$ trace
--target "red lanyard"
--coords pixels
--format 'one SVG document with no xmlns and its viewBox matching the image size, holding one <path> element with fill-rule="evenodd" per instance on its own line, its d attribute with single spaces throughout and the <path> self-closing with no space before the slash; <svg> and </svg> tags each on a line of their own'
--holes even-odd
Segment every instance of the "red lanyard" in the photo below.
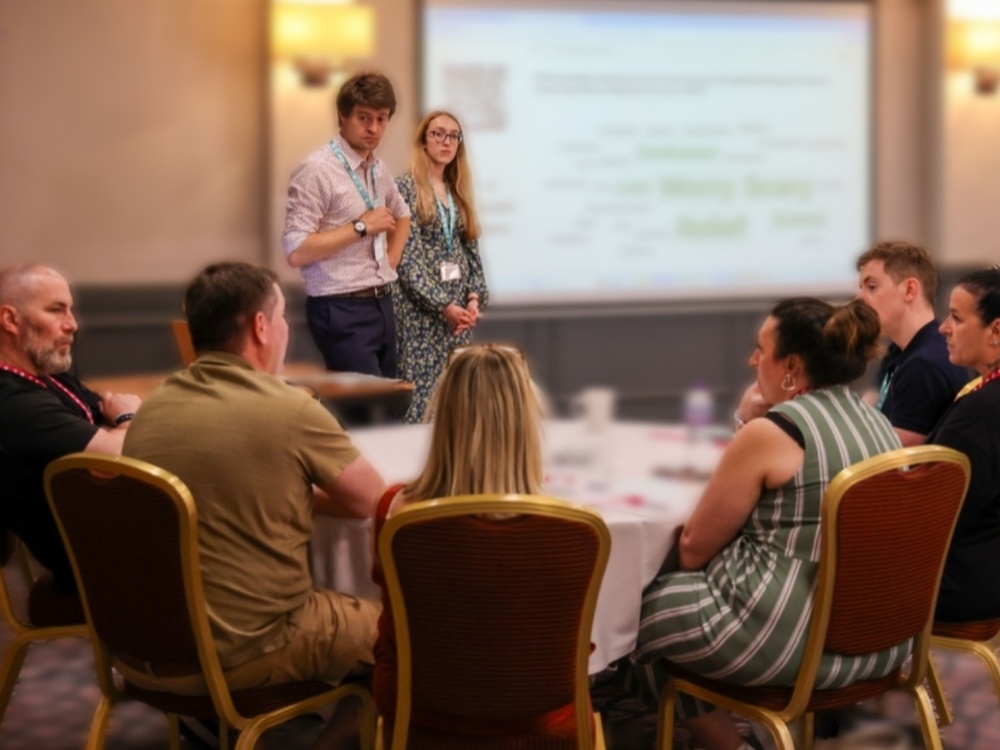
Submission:
<svg viewBox="0 0 1000 750">
<path fill-rule="evenodd" d="M 29 381 L 43 388 L 48 388 L 48 383 L 53 384 L 73 401 L 81 410 L 90 423 L 94 424 L 93 416 L 91 411 L 87 406 L 78 396 L 57 380 L 53 378 L 47 378 L 44 380 L 19 368 L 6 364 L 0 363 L 0 370 L 6 371 Z"/>
<path fill-rule="evenodd" d="M 1000 377 L 1000 366 L 981 378 L 981 381 L 973 388 L 969 392 L 974 392 L 980 389 L 991 381 Z"/>
</svg>

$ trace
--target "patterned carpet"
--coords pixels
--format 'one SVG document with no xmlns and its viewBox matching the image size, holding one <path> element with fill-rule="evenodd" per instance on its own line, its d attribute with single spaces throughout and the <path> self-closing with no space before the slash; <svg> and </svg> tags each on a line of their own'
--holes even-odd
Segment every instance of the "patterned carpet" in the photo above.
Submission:
<svg viewBox="0 0 1000 750">
<path fill-rule="evenodd" d="M 83 747 L 99 692 L 93 674 L 92 652 L 87 642 L 75 638 L 32 645 L 6 715 L 0 725 L 0 750 L 78 750 Z M 971 657 L 941 654 L 937 659 L 956 717 L 955 724 L 941 731 L 947 750 L 997 750 L 1000 746 L 1000 709 L 985 669 Z M 611 750 L 649 750 L 653 744 L 655 717 L 639 703 L 622 694 L 610 681 L 597 679 L 593 692 L 595 707 L 603 712 Z M 112 717 L 107 750 L 163 750 L 166 746 L 166 722 L 159 713 L 135 703 L 121 706 Z M 294 750 L 309 748 L 321 729 L 317 719 L 309 717 L 274 731 L 268 738 L 267 747 Z M 912 725 L 912 712 L 905 696 L 891 696 L 885 706 L 885 714 L 904 726 Z M 687 748 L 686 733 L 679 731 L 675 749 Z M 10 633 L 0 625 L 0 647 L 5 647 Z M 196 742 L 185 741 L 187 750 L 201 747 Z M 912 747 L 923 747 L 918 740 Z"/>
<path fill-rule="evenodd" d="M 933 655 L 955 718 L 954 724 L 940 729 L 945 750 L 1000 750 L 1000 704 L 987 671 L 979 660 L 969 655 L 941 652 Z M 621 693 L 612 679 L 602 679 L 603 675 L 598 677 L 592 692 L 595 707 L 601 710 L 605 722 L 609 750 L 653 750 L 655 742 L 655 715 L 639 702 Z M 881 708 L 867 704 L 852 711 L 844 718 L 844 735 L 875 725 L 884 725 L 887 721 L 901 728 L 910 738 L 911 750 L 921 750 L 924 746 L 912 702 L 904 693 L 889 694 Z M 675 731 L 674 750 L 690 750 L 687 731 L 679 727 Z M 745 722 L 737 719 L 738 725 L 752 747 L 760 747 Z M 850 750 L 886 750 L 885 744 L 850 744 Z M 817 741 L 815 750 L 835 750 L 838 746 L 837 740 Z"/>
</svg>

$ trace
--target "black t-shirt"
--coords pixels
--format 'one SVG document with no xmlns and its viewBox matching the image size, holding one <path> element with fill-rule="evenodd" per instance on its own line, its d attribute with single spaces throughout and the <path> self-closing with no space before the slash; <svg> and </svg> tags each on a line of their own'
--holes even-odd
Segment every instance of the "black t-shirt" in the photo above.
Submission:
<svg viewBox="0 0 1000 750">
<path fill-rule="evenodd" d="M 955 402 L 928 438 L 928 442 L 953 448 L 968 456 L 971 464 L 970 485 L 958 519 L 946 561 L 937 607 L 936 618 L 954 623 L 1000 617 L 1000 380 L 995 380 Z"/>
<path fill-rule="evenodd" d="M 9 528 L 24 542 L 41 564 L 52 572 L 61 588 L 68 591 L 75 588 L 72 571 L 44 493 L 43 476 L 47 464 L 58 457 L 84 449 L 104 421 L 100 408 L 100 396 L 85 388 L 74 376 L 63 374 L 52 377 L 78 396 L 91 413 L 94 424 L 89 421 L 80 406 L 57 386 L 50 383 L 45 387 L 13 373 L 0 370 L 0 525 Z"/>
<path fill-rule="evenodd" d="M 901 350 L 893 343 L 880 364 L 876 387 L 881 387 L 886 377 L 890 377 L 886 396 L 879 408 L 894 427 L 923 435 L 929 434 L 960 390 L 970 379 L 969 371 L 950 362 L 946 342 L 936 321 L 931 321 L 918 331 L 905 349 Z"/>
</svg>

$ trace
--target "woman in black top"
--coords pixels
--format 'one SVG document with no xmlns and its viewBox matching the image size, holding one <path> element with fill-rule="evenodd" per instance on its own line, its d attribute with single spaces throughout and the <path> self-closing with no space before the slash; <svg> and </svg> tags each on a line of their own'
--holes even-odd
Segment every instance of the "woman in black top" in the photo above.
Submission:
<svg viewBox="0 0 1000 750">
<path fill-rule="evenodd" d="M 1000 445 L 1000 269 L 995 268 L 973 273 L 961 279 L 951 293 L 948 317 L 940 327 L 947 340 L 950 362 L 974 369 L 983 377 L 957 398 L 928 437 L 928 442 L 950 447 L 965 453 L 971 461 L 970 486 L 959 516 L 946 562 L 937 606 L 936 619 L 951 622 L 966 622 L 1000 617 Z"/>
</svg>

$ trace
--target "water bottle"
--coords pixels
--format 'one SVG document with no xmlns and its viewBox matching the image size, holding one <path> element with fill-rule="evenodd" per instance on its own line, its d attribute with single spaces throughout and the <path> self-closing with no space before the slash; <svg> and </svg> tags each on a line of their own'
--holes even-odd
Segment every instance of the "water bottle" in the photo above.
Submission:
<svg viewBox="0 0 1000 750">
<path fill-rule="evenodd" d="M 714 398 L 711 391 L 704 382 L 696 382 L 689 390 L 685 397 L 683 407 L 683 419 L 689 442 L 700 442 L 706 439 L 710 428 L 714 424 L 715 414 L 715 407 Z"/>
<path fill-rule="evenodd" d="M 682 472 L 693 477 L 702 478 L 710 474 L 713 461 L 709 432 L 714 420 L 714 398 L 711 391 L 704 382 L 696 382 L 686 394 L 683 406 L 683 418 L 687 437 L 682 465 Z"/>
</svg>

